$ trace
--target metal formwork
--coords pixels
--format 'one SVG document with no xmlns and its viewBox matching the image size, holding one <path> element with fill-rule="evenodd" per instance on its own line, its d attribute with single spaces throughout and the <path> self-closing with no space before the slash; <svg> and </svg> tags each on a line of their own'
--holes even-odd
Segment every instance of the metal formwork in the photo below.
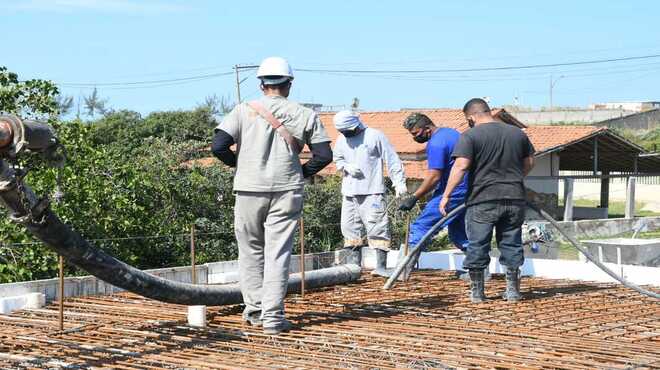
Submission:
<svg viewBox="0 0 660 370">
<path fill-rule="evenodd" d="M 469 304 L 466 283 L 455 278 L 452 272 L 423 271 L 414 274 L 411 280 L 388 291 L 381 290 L 383 280 L 367 277 L 356 283 L 306 292 L 305 299 L 293 295 L 287 301 L 287 314 L 296 326 L 293 331 L 277 337 L 267 336 L 241 322 L 240 305 L 209 308 L 209 327 L 205 329 L 190 328 L 185 324 L 186 307 L 158 302 L 129 294 L 68 299 L 65 303 L 66 331 L 57 332 L 57 305 L 38 310 L 27 310 L 0 317 L 0 368 L 100 367 L 125 369 L 194 368 L 207 369 L 272 368 L 368 368 L 389 369 L 412 368 L 502 368 L 528 369 L 660 368 L 660 302 L 615 285 L 529 278 L 522 279 L 523 301 L 512 304 L 497 298 L 505 286 L 502 277 L 497 275 L 487 285 L 488 303 Z"/>
</svg>

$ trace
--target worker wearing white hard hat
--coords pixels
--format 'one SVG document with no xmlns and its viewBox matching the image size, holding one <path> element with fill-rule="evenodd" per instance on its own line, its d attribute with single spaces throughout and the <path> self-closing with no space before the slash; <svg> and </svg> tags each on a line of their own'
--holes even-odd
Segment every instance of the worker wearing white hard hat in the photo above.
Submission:
<svg viewBox="0 0 660 370">
<path fill-rule="evenodd" d="M 386 269 L 387 253 L 390 249 L 389 222 L 386 207 L 384 175 L 384 165 L 386 165 L 389 176 L 392 181 L 397 198 L 407 192 L 406 180 L 402 163 L 386 136 L 381 131 L 366 127 L 356 112 L 344 109 L 335 115 L 333 121 L 336 129 L 341 133 L 333 149 L 333 158 L 339 171 L 343 173 L 342 186 L 342 197 L 341 228 L 347 253 L 355 259 L 360 259 L 359 248 L 365 244 L 366 233 L 366 244 L 376 252 L 377 265 L 373 273 L 377 275 L 388 276 Z"/>
<path fill-rule="evenodd" d="M 303 206 L 303 179 L 312 176 L 332 161 L 330 140 L 318 116 L 314 111 L 288 99 L 293 73 L 287 61 L 278 57 L 270 57 L 262 62 L 257 73 L 264 96 L 259 99 L 237 105 L 216 128 L 211 151 L 224 163 L 236 169 L 233 188 L 235 192 L 234 226 L 239 252 L 239 279 L 245 307 L 243 314 L 244 320 L 252 325 L 263 326 L 264 333 L 274 335 L 290 329 L 291 325 L 284 317 L 284 298 L 287 291 L 290 260 L 294 234 Z M 305 144 L 311 149 L 312 159 L 301 165 L 299 153 Z M 236 153 L 229 148 L 236 143 Z"/>
</svg>

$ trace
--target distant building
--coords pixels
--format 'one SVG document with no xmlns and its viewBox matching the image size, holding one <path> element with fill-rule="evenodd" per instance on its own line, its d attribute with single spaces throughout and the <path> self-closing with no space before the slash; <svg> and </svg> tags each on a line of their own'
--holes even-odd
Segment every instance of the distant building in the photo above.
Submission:
<svg viewBox="0 0 660 370">
<path fill-rule="evenodd" d="M 660 102 L 656 101 L 648 101 L 644 102 L 611 102 L 590 104 L 589 108 L 595 110 L 609 110 L 616 109 L 629 111 L 640 112 L 656 109 L 660 108 Z"/>
<path fill-rule="evenodd" d="M 638 131 L 646 131 L 660 128 L 660 109 L 652 109 L 620 117 L 613 118 L 593 123 L 597 126 L 605 126 L 610 128 L 623 129 Z"/>
</svg>

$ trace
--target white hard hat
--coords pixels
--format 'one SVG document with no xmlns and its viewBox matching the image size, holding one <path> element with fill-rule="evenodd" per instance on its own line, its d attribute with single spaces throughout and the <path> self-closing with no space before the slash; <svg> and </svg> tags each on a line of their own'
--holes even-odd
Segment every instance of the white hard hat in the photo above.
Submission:
<svg viewBox="0 0 660 370">
<path fill-rule="evenodd" d="M 262 80 L 262 83 L 266 85 L 273 85 L 280 84 L 293 79 L 294 78 L 292 70 L 289 64 L 284 58 L 278 57 L 268 57 L 261 62 L 257 72 L 257 77 Z"/>
<path fill-rule="evenodd" d="M 347 130 L 351 130 L 363 125 L 359 117 L 358 113 L 351 110 L 342 110 L 335 114 L 333 118 L 333 122 L 336 129 L 340 131 Z"/>
</svg>

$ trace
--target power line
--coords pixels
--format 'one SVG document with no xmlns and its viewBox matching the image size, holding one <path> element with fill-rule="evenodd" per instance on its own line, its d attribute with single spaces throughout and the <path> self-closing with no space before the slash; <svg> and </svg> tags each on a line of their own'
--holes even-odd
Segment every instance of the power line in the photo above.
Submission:
<svg viewBox="0 0 660 370">
<path fill-rule="evenodd" d="M 193 76 L 181 78 L 172 79 L 150 80 L 146 81 L 124 82 L 102 82 L 90 83 L 92 82 L 84 83 L 59 83 L 56 85 L 67 87 L 86 87 L 109 86 L 124 86 L 139 85 L 158 84 L 179 82 L 190 81 L 198 81 L 198 80 L 214 78 L 233 74 L 233 72 L 220 72 L 222 73 L 217 73 Z"/>
<path fill-rule="evenodd" d="M 513 70 L 545 68 L 591 64 L 598 64 L 625 61 L 647 59 L 660 58 L 660 54 L 653 54 L 651 55 L 637 56 L 617 58 L 602 59 L 559 63 L 537 64 L 528 65 L 510 66 L 485 67 L 477 68 L 441 69 L 425 69 L 403 70 L 384 70 L 362 69 L 323 69 L 297 68 L 296 71 L 309 72 L 342 73 L 375 74 L 392 74 L 396 73 L 401 74 L 436 73 L 476 72 L 491 71 Z"/>
</svg>

